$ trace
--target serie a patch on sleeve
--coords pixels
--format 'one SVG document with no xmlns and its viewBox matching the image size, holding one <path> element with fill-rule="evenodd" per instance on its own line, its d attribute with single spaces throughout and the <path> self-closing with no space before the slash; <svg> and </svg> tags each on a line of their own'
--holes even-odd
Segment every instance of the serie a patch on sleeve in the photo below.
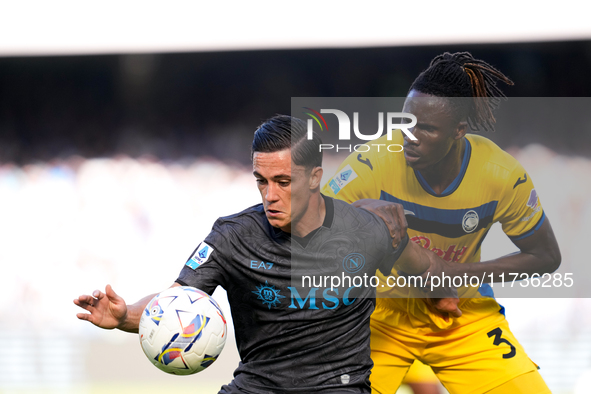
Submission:
<svg viewBox="0 0 591 394">
<path fill-rule="evenodd" d="M 207 262 L 211 255 L 214 250 L 214 248 L 204 242 L 201 242 L 192 257 L 187 261 L 186 265 L 193 269 L 195 269 L 206 262 Z"/>
<path fill-rule="evenodd" d="M 521 222 L 525 222 L 530 220 L 532 218 L 541 210 L 541 206 L 539 203 L 539 199 L 536 191 L 535 188 L 531 190 L 529 198 L 526 204 L 527 207 L 531 208 L 531 213 L 527 216 L 520 219 Z"/>
<path fill-rule="evenodd" d="M 352 168 L 351 165 L 347 165 L 338 173 L 333 177 L 329 183 L 329 185 L 335 195 L 339 193 L 347 184 L 353 180 L 358 176 Z"/>
</svg>

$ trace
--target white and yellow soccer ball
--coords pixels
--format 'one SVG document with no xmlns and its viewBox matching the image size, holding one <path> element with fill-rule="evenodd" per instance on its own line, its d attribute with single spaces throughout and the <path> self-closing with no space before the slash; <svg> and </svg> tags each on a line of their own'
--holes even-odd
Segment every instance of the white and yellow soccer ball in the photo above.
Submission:
<svg viewBox="0 0 591 394">
<path fill-rule="evenodd" d="M 147 305 L 142 315 L 139 326 L 139 337 L 143 351 L 152 364 L 161 370 L 170 374 L 187 375 L 202 371 L 215 361 L 223 349 L 227 335 L 227 325 L 221 309 L 214 299 L 204 292 L 193 287 L 181 286 L 168 289 L 155 296 Z"/>
</svg>

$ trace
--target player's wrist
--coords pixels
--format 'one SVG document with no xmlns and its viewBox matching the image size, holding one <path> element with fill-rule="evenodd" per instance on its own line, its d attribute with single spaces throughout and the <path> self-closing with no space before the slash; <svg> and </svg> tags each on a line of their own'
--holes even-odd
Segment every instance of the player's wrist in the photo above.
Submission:
<svg viewBox="0 0 591 394">
<path fill-rule="evenodd" d="M 141 309 L 138 314 L 132 312 L 138 312 L 132 309 L 138 309 L 130 305 L 127 309 L 122 317 L 118 319 L 119 321 L 117 328 L 122 331 L 133 333 L 137 333 L 139 330 L 139 321 L 141 317 Z"/>
<path fill-rule="evenodd" d="M 396 262 L 395 267 L 399 275 L 406 276 L 413 276 L 417 275 L 420 276 L 426 273 L 432 266 L 428 253 L 432 253 L 422 247 L 414 242 L 409 242 L 408 234 L 401 242 L 398 247 L 396 252 L 400 256 Z"/>
<path fill-rule="evenodd" d="M 456 262 L 450 262 L 440 259 L 443 261 L 442 266 L 442 273 L 444 272 L 447 276 L 454 277 L 461 277 L 465 274 L 465 270 L 466 266 L 460 263 Z"/>
<path fill-rule="evenodd" d="M 402 254 L 409 243 L 409 237 L 407 233 L 401 240 L 399 244 L 397 245 L 396 246 L 396 251 L 398 254 Z"/>
</svg>

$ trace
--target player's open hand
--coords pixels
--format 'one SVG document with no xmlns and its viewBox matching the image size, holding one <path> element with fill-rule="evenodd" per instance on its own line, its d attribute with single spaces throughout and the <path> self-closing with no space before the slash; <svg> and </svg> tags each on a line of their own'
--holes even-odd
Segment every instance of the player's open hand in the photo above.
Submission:
<svg viewBox="0 0 591 394">
<path fill-rule="evenodd" d="M 125 320 L 127 313 L 127 306 L 124 300 L 114 292 L 110 285 L 107 285 L 104 293 L 96 289 L 92 295 L 82 295 L 75 299 L 73 303 L 91 313 L 79 313 L 75 316 L 81 320 L 86 320 L 99 327 L 106 329 L 118 328 Z"/>
<path fill-rule="evenodd" d="M 388 229 L 393 240 L 392 243 L 395 248 L 400 244 L 401 240 L 406 237 L 408 225 L 404 212 L 403 206 L 400 204 L 387 201 L 370 199 L 364 199 L 354 202 L 352 205 L 356 207 L 365 209 L 377 215 L 385 222 Z"/>
</svg>

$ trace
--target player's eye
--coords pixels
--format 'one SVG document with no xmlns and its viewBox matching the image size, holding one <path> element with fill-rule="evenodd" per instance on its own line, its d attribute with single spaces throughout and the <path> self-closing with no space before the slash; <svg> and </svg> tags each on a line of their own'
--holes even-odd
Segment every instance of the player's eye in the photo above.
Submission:
<svg viewBox="0 0 591 394">
<path fill-rule="evenodd" d="M 423 123 L 418 123 L 411 129 L 416 129 L 426 131 L 432 131 L 433 127 L 430 125 Z"/>
<path fill-rule="evenodd" d="M 287 187 L 291 184 L 290 183 L 289 181 L 285 181 L 283 182 L 279 182 L 279 185 L 283 187 Z"/>
</svg>

